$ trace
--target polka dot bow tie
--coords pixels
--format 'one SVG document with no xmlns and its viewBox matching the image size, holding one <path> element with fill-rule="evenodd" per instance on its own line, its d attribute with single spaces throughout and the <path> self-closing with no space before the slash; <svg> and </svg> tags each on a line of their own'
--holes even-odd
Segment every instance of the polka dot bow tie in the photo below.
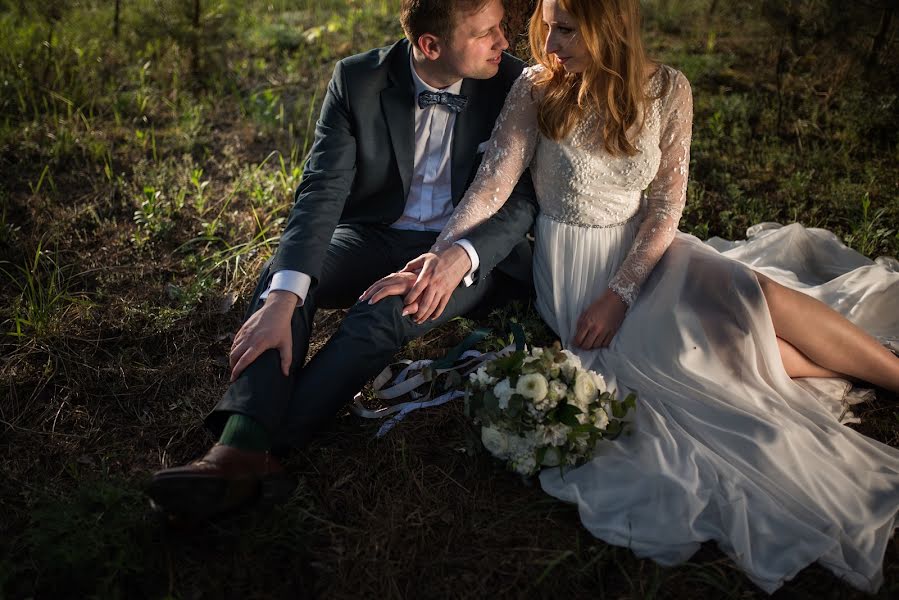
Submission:
<svg viewBox="0 0 899 600">
<path fill-rule="evenodd" d="M 446 92 L 440 92 L 422 91 L 418 97 L 418 106 L 423 109 L 428 106 L 436 104 L 441 104 L 446 106 L 455 113 L 461 112 L 467 104 L 468 100 L 467 96 L 454 94 Z"/>
</svg>

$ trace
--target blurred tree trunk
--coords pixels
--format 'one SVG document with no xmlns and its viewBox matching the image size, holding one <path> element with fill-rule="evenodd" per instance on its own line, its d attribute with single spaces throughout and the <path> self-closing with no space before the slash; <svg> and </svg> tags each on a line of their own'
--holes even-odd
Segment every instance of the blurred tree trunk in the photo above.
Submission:
<svg viewBox="0 0 899 600">
<path fill-rule="evenodd" d="M 194 0 L 194 6 L 192 24 L 193 34 L 191 42 L 192 47 L 191 66 L 191 70 L 195 81 L 198 81 L 200 76 L 200 16 L 201 4 L 200 0 Z"/>
<path fill-rule="evenodd" d="M 879 62 L 881 52 L 886 43 L 896 5 L 896 2 L 888 2 L 883 9 L 879 29 L 872 42 L 870 50 L 866 59 L 866 68 L 870 72 Z"/>
<path fill-rule="evenodd" d="M 504 32 L 510 45 L 510 51 L 522 58 L 529 58 L 529 48 L 527 36 L 529 19 L 536 6 L 536 0 L 504 0 L 505 11 Z"/>
<path fill-rule="evenodd" d="M 119 28 L 120 18 L 120 0 L 116 0 L 115 4 L 114 21 L 114 38 L 118 39 L 119 35 L 119 31 L 120 27 Z"/>
</svg>

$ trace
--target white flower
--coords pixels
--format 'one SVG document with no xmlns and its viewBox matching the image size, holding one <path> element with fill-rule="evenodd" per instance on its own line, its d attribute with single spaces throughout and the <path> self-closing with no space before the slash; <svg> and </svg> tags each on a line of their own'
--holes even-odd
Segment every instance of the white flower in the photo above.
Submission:
<svg viewBox="0 0 899 600">
<path fill-rule="evenodd" d="M 588 371 L 599 394 L 601 394 L 607 391 L 607 387 L 606 383 L 604 379 L 600 374 L 595 371 L 590 370 L 592 371 Z"/>
<path fill-rule="evenodd" d="M 596 399 L 597 393 L 597 388 L 591 375 L 587 372 L 582 371 L 577 374 L 573 388 L 576 405 L 585 413 L 589 403 Z"/>
<path fill-rule="evenodd" d="M 569 350 L 565 349 L 561 351 L 566 357 L 565 363 L 562 363 L 573 367 L 577 369 L 582 369 L 582 363 L 579 357 L 575 354 Z"/>
<path fill-rule="evenodd" d="M 474 384 L 476 384 L 482 388 L 485 388 L 497 382 L 497 379 L 489 375 L 487 372 L 486 366 L 481 366 L 477 371 L 470 374 L 468 379 Z"/>
<path fill-rule="evenodd" d="M 602 430 L 605 430 L 609 424 L 609 418 L 607 413 L 604 408 L 599 408 L 595 410 L 592 413 L 594 424 L 596 427 Z"/>
<path fill-rule="evenodd" d="M 565 360 L 561 363 L 560 368 L 561 374 L 569 381 L 575 377 L 578 371 L 582 370 L 582 364 L 578 356 L 567 350 L 562 350 L 562 354 L 565 356 Z"/>
<path fill-rule="evenodd" d="M 532 454 L 519 456 L 512 461 L 512 467 L 519 474 L 527 476 L 532 474 L 536 468 L 536 459 L 532 452 Z"/>
<path fill-rule="evenodd" d="M 525 407 L 528 412 L 536 421 L 540 421 L 544 418 L 546 413 L 544 411 L 530 403 L 526 403 Z"/>
<path fill-rule="evenodd" d="M 556 446 L 560 446 L 566 443 L 568 435 L 572 428 L 560 423 L 548 425 L 549 426 L 538 425 L 537 430 L 538 438 L 541 443 Z"/>
<path fill-rule="evenodd" d="M 543 355 L 544 351 L 542 347 L 533 347 L 530 351 L 530 355 L 534 357 L 540 357 Z"/>
<path fill-rule="evenodd" d="M 553 447 L 549 447 L 546 451 L 542 460 L 541 465 L 549 467 L 554 467 L 558 466 L 561 462 L 561 453 L 557 448 Z"/>
<path fill-rule="evenodd" d="M 494 394 L 498 400 L 499 406 L 500 409 L 505 410 L 508 406 L 510 400 L 515 391 L 511 386 L 509 378 L 505 378 L 497 384 L 493 389 Z"/>
<path fill-rule="evenodd" d="M 542 375 L 538 373 L 533 373 L 519 377 L 516 387 L 516 392 L 524 397 L 532 399 L 536 403 L 542 401 L 547 395 L 549 387 L 546 378 Z"/>
<path fill-rule="evenodd" d="M 531 455 L 535 453 L 537 442 L 536 436 L 533 431 L 529 431 L 522 436 L 509 436 L 509 454 L 514 457 L 516 456 Z"/>
<path fill-rule="evenodd" d="M 509 436 L 506 434 L 492 427 L 482 427 L 481 432 L 481 440 L 485 448 L 495 457 L 503 459 L 507 458 L 509 454 Z"/>
</svg>

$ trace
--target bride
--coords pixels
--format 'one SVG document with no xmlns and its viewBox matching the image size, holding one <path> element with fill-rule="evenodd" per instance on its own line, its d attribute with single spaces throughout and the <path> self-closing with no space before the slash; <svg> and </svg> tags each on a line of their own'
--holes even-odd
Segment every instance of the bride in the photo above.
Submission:
<svg viewBox="0 0 899 600">
<path fill-rule="evenodd" d="M 498 210 L 525 169 L 530 168 L 540 209 L 535 228 L 534 276 L 539 314 L 586 365 L 611 379 L 620 392 L 637 391 L 639 398 L 632 435 L 601 444 L 591 462 L 561 475 L 558 469 L 544 469 L 540 482 L 547 493 L 578 505 L 583 524 L 597 537 L 669 566 L 685 561 L 707 540 L 712 540 L 769 594 L 815 560 L 861 590 L 876 591 L 882 582 L 882 561 L 899 512 L 899 451 L 842 426 L 832 404 L 839 404 L 846 389 L 802 387 L 792 377 L 859 379 L 899 392 L 899 360 L 881 342 L 899 344 L 899 326 L 894 315 L 899 297 L 899 275 L 876 265 L 850 270 L 822 285 L 805 286 L 788 273 L 801 267 L 764 260 L 782 246 L 793 263 L 833 248 L 827 264 L 810 266 L 812 274 L 840 272 L 841 251 L 851 253 L 825 232 L 795 226 L 766 232 L 737 250 L 742 263 L 677 230 L 686 196 L 692 116 L 692 90 L 682 72 L 647 60 L 639 35 L 639 0 L 540 0 L 531 21 L 530 43 L 537 65 L 526 69 L 510 92 L 477 177 L 431 251 L 373 285 L 362 297 L 376 301 L 390 294 L 406 294 L 407 312 L 419 321 L 439 315 L 458 280 L 436 277 L 442 253 Z M 867 325 L 864 307 L 879 304 L 880 342 L 813 296 L 822 298 Z"/>
</svg>

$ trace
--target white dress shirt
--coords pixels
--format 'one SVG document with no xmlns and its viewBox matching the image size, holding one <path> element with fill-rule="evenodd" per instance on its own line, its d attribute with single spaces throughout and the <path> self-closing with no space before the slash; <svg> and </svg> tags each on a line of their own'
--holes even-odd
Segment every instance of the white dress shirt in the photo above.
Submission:
<svg viewBox="0 0 899 600">
<path fill-rule="evenodd" d="M 414 141 L 413 169 L 410 187 L 403 214 L 390 227 L 397 229 L 440 232 L 453 213 L 451 181 L 451 154 L 456 113 L 445 106 L 436 104 L 420 109 L 416 100 L 422 91 L 460 93 L 462 79 L 443 89 L 432 88 L 417 75 L 410 51 L 410 64 L 415 90 Z M 299 296 L 299 305 L 303 304 L 311 283 L 310 275 L 297 271 L 283 270 L 275 273 L 268 289 L 263 292 L 261 298 L 266 298 L 269 292 L 275 290 L 288 290 Z M 473 284 L 473 275 L 479 265 L 479 258 L 472 244 L 468 240 L 462 239 L 455 242 L 465 250 L 469 257 L 472 265 L 462 282 L 468 287 Z"/>
</svg>

